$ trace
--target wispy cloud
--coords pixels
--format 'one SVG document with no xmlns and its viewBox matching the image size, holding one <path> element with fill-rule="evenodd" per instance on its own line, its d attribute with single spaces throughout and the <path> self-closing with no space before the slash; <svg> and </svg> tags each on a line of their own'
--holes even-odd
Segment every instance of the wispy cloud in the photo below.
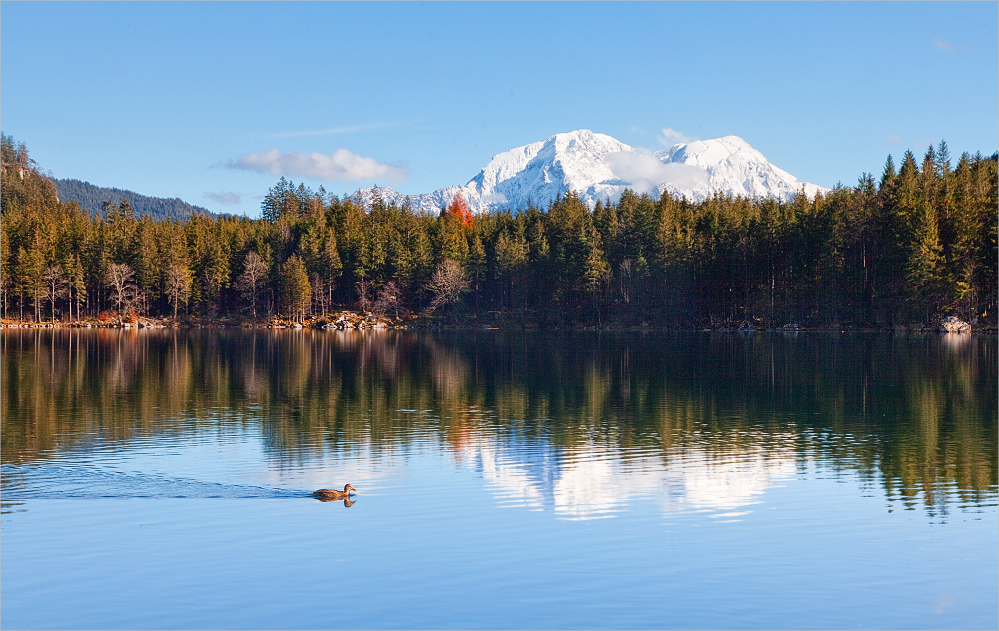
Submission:
<svg viewBox="0 0 999 631">
<path fill-rule="evenodd" d="M 963 46 L 949 42 L 938 37 L 934 37 L 934 43 L 939 50 L 952 53 L 963 53 L 972 51 L 970 46 Z"/>
<path fill-rule="evenodd" d="M 346 126 L 315 130 L 286 132 L 271 134 L 271 137 L 278 138 L 311 137 L 338 135 L 364 131 L 368 131 L 390 127 L 395 123 L 370 123 L 350 126 Z"/>
<path fill-rule="evenodd" d="M 704 170 L 696 166 L 676 163 L 665 163 L 653 154 L 636 151 L 623 151 L 608 156 L 607 160 L 612 172 L 616 178 L 637 192 L 654 193 L 664 184 L 670 184 L 683 189 L 695 188 L 700 185 L 707 183 L 708 175 Z"/>
<path fill-rule="evenodd" d="M 241 195 L 231 191 L 229 192 L 206 192 L 204 196 L 208 199 L 217 203 L 228 205 L 235 205 L 241 203 Z"/>
<path fill-rule="evenodd" d="M 659 141 L 666 146 L 672 146 L 678 143 L 688 143 L 696 139 L 676 130 L 667 127 L 662 129 L 661 136 L 659 137 Z"/>
<path fill-rule="evenodd" d="M 409 171 L 405 167 L 378 162 L 372 158 L 359 156 L 346 149 L 339 149 L 328 155 L 320 153 L 282 152 L 275 148 L 268 151 L 252 153 L 241 156 L 227 163 L 229 168 L 253 171 L 262 174 L 305 177 L 323 181 L 341 181 L 386 180 L 394 184 L 401 183 L 409 177 Z"/>
</svg>

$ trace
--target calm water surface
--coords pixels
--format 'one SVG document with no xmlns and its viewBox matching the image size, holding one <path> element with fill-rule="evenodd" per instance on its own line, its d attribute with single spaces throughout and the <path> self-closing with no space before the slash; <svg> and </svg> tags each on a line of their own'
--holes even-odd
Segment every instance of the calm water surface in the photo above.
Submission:
<svg viewBox="0 0 999 631">
<path fill-rule="evenodd" d="M 2 439 L 2 625 L 12 628 L 996 628 L 999 620 L 999 550 L 997 496 L 997 341 L 995 336 L 615 334 L 250 331 L 5 331 L 0 336 Z M 314 500 L 311 490 L 348 483 L 360 489 L 353 505 Z"/>
</svg>

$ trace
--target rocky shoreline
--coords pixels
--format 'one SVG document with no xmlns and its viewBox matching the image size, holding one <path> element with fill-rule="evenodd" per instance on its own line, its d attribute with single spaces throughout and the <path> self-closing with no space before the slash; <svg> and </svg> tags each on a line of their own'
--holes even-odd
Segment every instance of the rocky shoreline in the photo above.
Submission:
<svg viewBox="0 0 999 631">
<path fill-rule="evenodd" d="M 421 329 L 444 330 L 500 329 L 507 330 L 547 330 L 628 331 L 679 330 L 710 332 L 736 332 L 746 334 L 758 332 L 793 334 L 801 332 L 879 332 L 912 333 L 942 332 L 947 333 L 995 332 L 995 328 L 976 327 L 954 316 L 949 316 L 932 325 L 919 324 L 881 328 L 845 326 L 807 327 L 792 323 L 777 327 L 763 327 L 747 321 L 739 323 L 713 323 L 708 326 L 693 326 L 682 328 L 659 326 L 644 322 L 640 325 L 608 324 L 603 326 L 587 325 L 554 326 L 498 320 L 484 323 L 476 319 L 452 320 L 423 316 L 392 317 L 387 315 L 344 310 L 325 316 L 310 316 L 301 321 L 279 317 L 258 321 L 227 319 L 182 318 L 177 320 L 167 317 L 143 317 L 99 319 L 93 318 L 70 322 L 41 322 L 0 319 L 0 329 L 39 329 L 62 328 L 107 329 L 270 329 L 355 330 Z"/>
<path fill-rule="evenodd" d="M 225 318 L 213 319 L 184 317 L 176 320 L 168 317 L 90 318 L 70 322 L 54 321 L 46 322 L 24 321 L 12 319 L 0 319 L 0 327 L 13 329 L 24 328 L 148 329 L 182 328 L 187 329 L 212 328 L 219 329 L 253 328 L 276 329 L 379 329 L 412 328 L 427 325 L 427 318 L 411 318 L 407 320 L 369 313 L 363 314 L 350 311 L 341 311 L 325 317 L 310 316 L 301 321 L 279 317 L 256 321 Z"/>
</svg>

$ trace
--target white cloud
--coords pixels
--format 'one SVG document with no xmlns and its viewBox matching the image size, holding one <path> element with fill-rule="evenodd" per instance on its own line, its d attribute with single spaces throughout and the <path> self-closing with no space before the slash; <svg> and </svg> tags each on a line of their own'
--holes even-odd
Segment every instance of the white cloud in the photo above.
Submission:
<svg viewBox="0 0 999 631">
<path fill-rule="evenodd" d="M 481 196 L 481 202 L 485 204 L 505 204 L 508 200 L 504 194 L 497 192 L 492 193 Z"/>
<path fill-rule="evenodd" d="M 935 37 L 934 42 L 938 49 L 946 51 L 951 52 L 955 50 L 955 46 L 951 43 L 940 39 Z"/>
<path fill-rule="evenodd" d="M 671 146 L 678 143 L 688 143 L 696 139 L 676 130 L 667 127 L 662 129 L 662 134 L 659 139 L 661 143 L 667 146 Z"/>
<path fill-rule="evenodd" d="M 348 182 L 381 179 L 396 184 L 403 182 L 409 177 L 409 171 L 405 167 L 377 162 L 372 158 L 355 155 L 348 150 L 340 148 L 331 154 L 292 152 L 281 153 L 275 148 L 270 150 L 243 155 L 228 163 L 229 168 L 248 170 L 263 174 L 304 177 L 324 181 L 344 181 Z"/>
<path fill-rule="evenodd" d="M 670 184 L 674 188 L 691 189 L 708 183 L 708 175 L 706 171 L 696 166 L 676 163 L 665 163 L 653 154 L 635 151 L 622 151 L 608 156 L 607 161 L 615 177 L 637 193 L 657 193 L 663 184 Z"/>
<path fill-rule="evenodd" d="M 941 39 L 937 37 L 934 37 L 934 43 L 937 48 L 946 52 L 957 53 L 971 52 L 971 47 L 958 45 Z"/>
<path fill-rule="evenodd" d="M 231 192 L 206 192 L 205 197 L 217 203 L 228 205 L 235 205 L 241 203 L 241 197 L 239 193 Z"/>
<path fill-rule="evenodd" d="M 391 124 L 383 123 L 372 123 L 370 124 L 364 124 L 317 130 L 300 131 L 296 131 L 273 134 L 272 137 L 281 138 L 304 137 L 308 137 L 346 134 L 361 131 L 367 131 L 381 129 L 391 126 Z"/>
</svg>

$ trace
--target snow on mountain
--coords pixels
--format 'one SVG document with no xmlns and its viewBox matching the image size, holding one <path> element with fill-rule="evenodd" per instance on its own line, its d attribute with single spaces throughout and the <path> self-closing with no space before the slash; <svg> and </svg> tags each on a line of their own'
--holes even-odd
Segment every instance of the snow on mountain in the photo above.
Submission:
<svg viewBox="0 0 999 631">
<path fill-rule="evenodd" d="M 665 164 L 684 165 L 701 169 L 708 175 L 692 186 L 685 186 L 666 181 L 663 188 L 676 196 L 683 195 L 699 201 L 711 195 L 716 191 L 749 197 L 779 197 L 785 200 L 794 197 L 803 188 L 807 196 L 813 198 L 818 192 L 827 193 L 831 190 L 809 183 L 801 182 L 787 172 L 771 164 L 761 153 L 737 136 L 727 136 L 719 139 L 677 144 L 667 150 L 654 154 Z"/>
<path fill-rule="evenodd" d="M 764 156 L 739 137 L 729 136 L 717 139 L 676 144 L 668 150 L 652 153 L 631 147 L 607 135 L 580 130 L 554 135 L 544 140 L 498 154 L 465 186 L 449 186 L 427 194 L 405 196 L 388 187 L 357 190 L 354 198 L 369 205 L 378 196 L 388 203 L 403 205 L 407 200 L 414 210 L 437 212 L 460 192 L 474 213 L 504 208 L 525 209 L 529 203 L 541 208 L 573 189 L 591 208 L 599 200 L 616 201 L 626 188 L 653 195 L 665 193 L 699 202 L 719 190 L 723 194 L 790 199 L 803 189 L 809 197 L 829 189 L 802 182 L 768 162 Z"/>
</svg>

